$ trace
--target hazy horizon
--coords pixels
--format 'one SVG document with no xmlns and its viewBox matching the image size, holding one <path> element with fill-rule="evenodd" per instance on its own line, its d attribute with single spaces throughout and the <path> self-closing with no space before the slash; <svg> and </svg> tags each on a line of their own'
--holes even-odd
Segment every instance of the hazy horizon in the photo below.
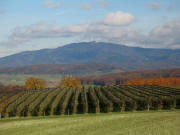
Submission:
<svg viewBox="0 0 180 135">
<path fill-rule="evenodd" d="M 106 43 L 119 45 L 129 47 L 135 47 L 149 49 L 164 49 L 177 50 L 177 49 L 180 50 L 180 48 L 157 48 L 153 47 L 155 48 L 150 47 L 146 47 L 134 46 L 130 46 L 126 45 L 122 44 L 124 45 L 120 44 L 111 42 L 102 42 L 94 41 L 90 41 L 88 42 L 77 42 L 69 43 L 62 45 L 60 45 L 56 47 L 51 47 L 47 48 L 49 47 L 45 48 L 35 49 L 28 50 L 24 50 L 17 52 L 15 52 L 15 53 L 4 56 L 0 56 L 0 58 L 6 57 L 9 56 L 20 53 L 26 52 L 37 51 L 49 49 L 57 49 L 57 48 L 69 45 L 76 43 L 74 44 L 78 43 L 76 44 L 81 43 L 89 43 L 93 42 L 98 43 Z"/>
</svg>

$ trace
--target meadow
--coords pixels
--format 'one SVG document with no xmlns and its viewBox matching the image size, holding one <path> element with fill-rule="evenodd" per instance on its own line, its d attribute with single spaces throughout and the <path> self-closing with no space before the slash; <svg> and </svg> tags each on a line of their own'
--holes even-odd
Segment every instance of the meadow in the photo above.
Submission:
<svg viewBox="0 0 180 135">
<path fill-rule="evenodd" d="M 0 82 L 5 85 L 24 85 L 28 78 L 33 77 L 34 77 L 45 80 L 49 88 L 50 87 L 56 85 L 60 80 L 61 79 L 61 75 L 57 75 L 43 74 L 0 74 Z"/>
<path fill-rule="evenodd" d="M 59 134 L 64 135 L 179 135 L 180 131 L 179 124 L 180 126 L 180 111 L 177 110 L 173 111 L 150 111 L 134 112 L 112 113 L 90 114 L 83 115 L 79 114 L 68 116 L 57 116 L 35 117 L 28 117 L 24 118 L 24 117 L 7 118 L 0 120 L 0 135 L 55 135 Z"/>
</svg>

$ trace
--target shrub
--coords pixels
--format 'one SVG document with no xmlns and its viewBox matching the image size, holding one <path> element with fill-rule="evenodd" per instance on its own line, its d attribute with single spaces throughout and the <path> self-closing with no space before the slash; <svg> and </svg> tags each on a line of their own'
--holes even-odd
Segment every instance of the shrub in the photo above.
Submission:
<svg viewBox="0 0 180 135">
<path fill-rule="evenodd" d="M 88 108 L 89 112 L 98 113 L 100 113 L 100 106 L 99 103 L 100 105 L 99 100 L 95 92 L 94 88 L 90 87 L 89 86 L 88 93 Z"/>
<path fill-rule="evenodd" d="M 32 77 L 30 78 L 26 81 L 26 85 L 25 83 L 26 90 L 38 90 L 46 88 L 46 83 L 42 80 L 37 79 L 37 78 Z"/>
<path fill-rule="evenodd" d="M 57 110 L 58 112 L 58 107 L 59 103 L 65 94 L 67 90 L 68 89 L 62 89 L 58 95 L 56 97 L 50 106 L 50 110 L 49 114 L 51 115 L 55 115 L 58 114 Z"/>
<path fill-rule="evenodd" d="M 88 113 L 88 105 L 87 92 L 85 88 L 83 88 L 81 92 L 81 98 L 83 106 L 83 113 Z"/>
<path fill-rule="evenodd" d="M 60 83 L 58 87 L 64 88 L 71 87 L 77 87 L 75 88 L 79 87 L 77 88 L 82 88 L 81 82 L 79 78 L 70 76 L 66 76 L 68 77 L 64 77 L 62 78 Z"/>
<path fill-rule="evenodd" d="M 78 109 L 77 111 L 78 107 L 77 109 L 78 103 L 78 98 L 80 94 L 81 90 L 80 92 L 80 89 L 76 89 L 73 91 L 72 104 L 71 102 L 72 114 L 73 114 L 77 113 Z"/>
<path fill-rule="evenodd" d="M 98 97 L 100 100 L 100 108 L 101 110 L 99 111 L 104 112 L 112 112 L 113 108 L 113 103 L 105 97 L 105 96 L 102 92 L 102 88 L 95 88 L 95 92 L 96 92 Z"/>
<path fill-rule="evenodd" d="M 61 114 L 65 114 L 66 110 L 67 107 L 68 109 L 68 104 L 73 93 L 73 89 L 69 89 L 64 96 L 60 104 L 60 109 L 59 113 Z"/>
</svg>

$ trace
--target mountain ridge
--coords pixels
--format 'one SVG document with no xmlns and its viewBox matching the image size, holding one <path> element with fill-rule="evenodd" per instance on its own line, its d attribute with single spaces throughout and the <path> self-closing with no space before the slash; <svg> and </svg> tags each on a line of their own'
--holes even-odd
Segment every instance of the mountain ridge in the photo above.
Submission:
<svg viewBox="0 0 180 135">
<path fill-rule="evenodd" d="M 113 65 L 100 63 L 82 63 L 80 64 L 48 64 L 32 65 L 21 67 L 4 68 L 0 68 L 0 74 L 50 74 L 71 75 L 75 75 L 79 76 L 79 75 L 83 76 L 86 75 L 99 74 L 99 75 L 103 74 L 119 72 L 123 72 L 124 70 L 119 67 Z"/>
<path fill-rule="evenodd" d="M 180 67 L 180 49 L 163 49 L 132 47 L 130 47 L 123 45 L 111 43 L 97 42 L 81 42 L 79 43 L 74 43 L 53 49 L 43 49 L 35 51 L 27 51 L 8 56 L 0 58 L 0 68 L 13 67 L 19 67 L 31 65 L 42 64 L 63 64 L 86 63 L 98 63 L 111 64 L 116 65 L 128 70 L 142 70 L 151 69 L 172 68 L 176 68 Z"/>
</svg>

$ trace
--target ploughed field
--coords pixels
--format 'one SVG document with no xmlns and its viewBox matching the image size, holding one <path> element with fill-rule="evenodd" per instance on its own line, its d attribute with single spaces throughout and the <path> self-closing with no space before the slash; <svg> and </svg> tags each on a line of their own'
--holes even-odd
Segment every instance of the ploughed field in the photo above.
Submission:
<svg viewBox="0 0 180 135">
<path fill-rule="evenodd" d="M 22 91 L 0 92 L 0 111 L 1 117 L 22 116 L 41 116 L 50 115 L 77 114 L 94 113 L 119 112 L 128 111 L 145 110 L 180 109 L 180 89 L 158 86 L 151 86 L 120 85 L 116 86 L 93 87 L 87 88 L 64 88 L 48 89 L 36 91 Z"/>
</svg>

